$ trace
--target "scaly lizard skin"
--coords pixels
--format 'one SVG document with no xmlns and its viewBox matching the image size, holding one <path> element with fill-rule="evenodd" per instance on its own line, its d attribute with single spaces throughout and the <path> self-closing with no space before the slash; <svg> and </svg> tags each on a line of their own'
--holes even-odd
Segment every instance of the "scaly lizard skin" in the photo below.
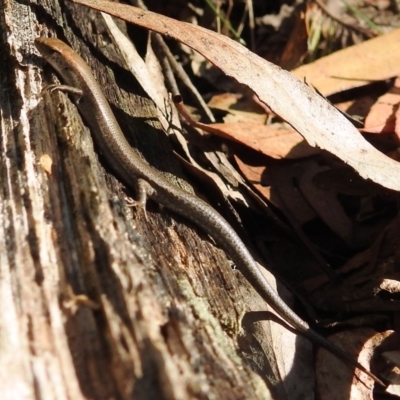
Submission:
<svg viewBox="0 0 400 400">
<path fill-rule="evenodd" d="M 138 181 L 142 187 L 146 187 L 147 196 L 171 210 L 193 222 L 208 234 L 225 250 L 241 272 L 259 294 L 281 317 L 298 331 L 315 343 L 323 347 L 344 361 L 366 373 L 377 382 L 384 386 L 380 380 L 349 355 L 338 347 L 310 328 L 308 324 L 292 311 L 269 284 L 259 269 L 251 254 L 237 234 L 224 218 L 220 214 L 204 201 L 172 184 L 158 171 L 152 167 L 133 150 L 125 138 L 113 113 L 90 69 L 80 56 L 64 43 L 56 38 L 38 38 L 35 42 L 36 47 L 47 62 L 58 72 L 65 84 L 74 89 L 76 104 L 84 119 L 91 129 L 92 134 L 97 145 L 116 174 L 128 185 L 136 190 Z M 142 190 L 142 201 L 146 201 Z"/>
</svg>

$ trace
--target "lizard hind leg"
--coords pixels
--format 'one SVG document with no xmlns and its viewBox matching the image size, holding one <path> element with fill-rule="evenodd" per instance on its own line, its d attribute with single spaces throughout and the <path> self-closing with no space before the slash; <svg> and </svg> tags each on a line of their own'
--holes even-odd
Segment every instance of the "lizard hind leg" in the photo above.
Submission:
<svg viewBox="0 0 400 400">
<path fill-rule="evenodd" d="M 129 204 L 130 202 L 129 206 L 136 207 L 137 211 L 143 213 L 146 220 L 148 219 L 147 217 L 146 206 L 147 200 L 154 192 L 154 190 L 150 184 L 145 180 L 139 178 L 137 181 L 136 186 L 136 195 L 137 199 L 136 200 L 130 199 Z"/>
</svg>

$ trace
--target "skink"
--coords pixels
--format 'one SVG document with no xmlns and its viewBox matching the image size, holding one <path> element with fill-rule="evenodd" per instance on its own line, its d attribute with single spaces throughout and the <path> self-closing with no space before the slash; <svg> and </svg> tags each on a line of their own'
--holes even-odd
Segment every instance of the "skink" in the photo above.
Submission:
<svg viewBox="0 0 400 400">
<path fill-rule="evenodd" d="M 267 282 L 247 248 L 234 230 L 222 216 L 204 201 L 172 184 L 159 172 L 142 159 L 130 146 L 120 128 L 108 103 L 90 69 L 81 57 L 63 42 L 55 38 L 37 38 L 35 42 L 36 47 L 47 62 L 58 72 L 65 84 L 73 88 L 79 89 L 82 94 L 76 104 L 84 119 L 89 126 L 97 146 L 106 158 L 109 165 L 123 182 L 136 190 L 138 179 L 146 182 L 151 188 L 147 194 L 153 200 L 193 222 L 213 238 L 229 255 L 238 268 L 263 299 L 286 321 L 298 331 L 315 343 L 323 347 L 344 361 L 366 373 L 381 385 L 385 386 L 381 381 L 348 354 L 309 327 L 309 325 L 294 313 Z"/>
</svg>

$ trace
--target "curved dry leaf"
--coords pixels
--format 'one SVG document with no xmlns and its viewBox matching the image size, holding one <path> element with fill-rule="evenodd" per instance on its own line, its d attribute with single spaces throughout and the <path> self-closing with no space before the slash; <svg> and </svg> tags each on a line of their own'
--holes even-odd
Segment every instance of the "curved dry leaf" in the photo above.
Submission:
<svg viewBox="0 0 400 400">
<path fill-rule="evenodd" d="M 101 0 L 69 0 L 75 3 L 85 5 L 91 8 L 108 13 L 124 20 L 178 40 L 200 53 L 227 74 L 254 91 L 263 102 L 269 106 L 271 110 L 285 120 L 295 129 L 312 145 L 329 151 L 357 170 L 360 175 L 393 190 L 400 190 L 400 165 L 377 150 L 365 140 L 357 130 L 343 115 L 316 93 L 290 73 L 266 61 L 231 39 L 209 30 L 127 5 Z"/>
<path fill-rule="evenodd" d="M 309 64 L 304 65 L 291 72 L 300 79 L 306 79 L 309 84 L 316 88 L 325 96 L 362 86 L 381 80 L 385 80 L 391 78 L 400 74 L 400 52 L 398 51 L 400 43 L 400 29 L 396 29 L 389 33 L 343 49 L 317 60 Z"/>
</svg>

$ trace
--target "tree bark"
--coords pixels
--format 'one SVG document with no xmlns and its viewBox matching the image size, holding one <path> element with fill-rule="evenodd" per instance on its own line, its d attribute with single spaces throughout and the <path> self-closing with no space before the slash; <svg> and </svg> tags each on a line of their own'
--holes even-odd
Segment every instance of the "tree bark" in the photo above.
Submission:
<svg viewBox="0 0 400 400">
<path fill-rule="evenodd" d="M 168 138 L 158 125 L 154 108 L 134 79 L 121 67 L 100 21 L 100 15 L 80 7 L 51 1 L 26 4 L 10 1 L 3 10 L 0 72 L 2 123 L 1 144 L 0 240 L 1 244 L 0 379 L 3 399 L 78 399 L 82 398 L 103 399 L 247 399 L 284 398 L 287 389 L 278 385 L 281 373 L 273 364 L 274 354 L 268 333 L 271 326 L 247 319 L 248 325 L 243 328 L 242 317 L 248 310 L 265 310 L 265 305 L 237 271 L 233 271 L 226 254 L 216 247 L 207 235 L 184 219 L 149 201 L 146 215 L 125 200 L 136 195 L 121 184 L 108 167 L 102 156 L 97 154 L 90 133 L 73 104 L 65 94 L 57 92 L 41 94 L 42 87 L 54 81 L 54 74 L 38 55 L 32 44 L 35 36 L 52 34 L 67 42 L 88 61 L 103 89 L 127 137 L 153 166 L 174 175 L 183 176 L 172 152 Z"/>
</svg>

